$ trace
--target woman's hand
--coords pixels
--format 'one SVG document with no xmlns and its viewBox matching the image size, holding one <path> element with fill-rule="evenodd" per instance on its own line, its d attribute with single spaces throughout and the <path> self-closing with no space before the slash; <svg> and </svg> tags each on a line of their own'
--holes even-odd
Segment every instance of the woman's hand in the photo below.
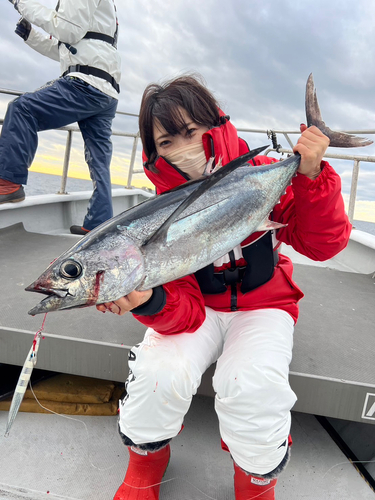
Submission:
<svg viewBox="0 0 375 500">
<path fill-rule="evenodd" d="M 120 316 L 143 304 L 148 301 L 151 297 L 153 293 L 152 289 L 144 291 L 132 291 L 127 295 L 115 301 L 105 303 L 96 305 L 97 310 L 103 312 L 109 311 Z"/>
<path fill-rule="evenodd" d="M 307 125 L 301 124 L 300 129 L 302 134 L 297 143 L 293 149 L 294 153 L 298 152 L 301 156 L 301 160 L 298 172 L 305 175 L 313 180 L 317 178 L 321 171 L 320 165 L 326 150 L 330 142 L 329 138 L 322 133 L 317 127 L 313 126 L 307 128 Z"/>
</svg>

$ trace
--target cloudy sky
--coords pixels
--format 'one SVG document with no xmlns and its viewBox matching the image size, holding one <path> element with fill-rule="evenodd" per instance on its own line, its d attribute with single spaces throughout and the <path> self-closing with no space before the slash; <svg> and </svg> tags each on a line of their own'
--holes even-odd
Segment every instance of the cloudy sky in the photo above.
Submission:
<svg viewBox="0 0 375 500">
<path fill-rule="evenodd" d="M 122 59 L 121 93 L 118 110 L 134 113 L 138 113 L 142 92 L 148 83 L 161 81 L 185 72 L 196 72 L 200 73 L 236 126 L 243 128 L 250 128 L 298 130 L 299 124 L 305 121 L 304 110 L 305 85 L 309 72 L 313 73 L 323 117 L 330 127 L 340 130 L 375 130 L 375 3 L 368 0 L 197 0 L 116 0 L 120 29 L 118 46 Z M 31 91 L 59 75 L 59 64 L 34 52 L 13 32 L 19 16 L 10 3 L 2 0 L 0 6 L 0 40 L 1 88 Z M 62 163 L 56 156 L 63 151 L 65 139 L 61 132 L 41 133 L 39 160 L 52 166 Z M 375 163 L 361 163 L 358 193 L 358 201 L 375 201 Z M 114 138 L 113 166 L 123 170 L 128 161 L 131 144 L 129 140 Z M 352 163 L 332 162 L 342 178 L 344 195 L 350 192 Z M 82 147 L 78 133 L 74 143 L 72 165 L 83 172 L 87 172 L 85 165 L 81 165 Z M 136 119 L 117 118 L 113 128 L 133 132 L 137 130 Z M 254 148 L 268 142 L 265 135 L 249 136 L 242 134 Z M 375 155 L 375 145 L 362 149 L 345 151 L 350 154 Z M 3 117 L 8 98 L 2 97 L 0 101 L 0 113 Z M 54 8 L 56 0 L 41 0 L 42 4 Z M 372 210 L 375 221 L 375 205 L 369 203 L 366 210 Z M 281 135 L 278 141 L 287 146 Z"/>
</svg>

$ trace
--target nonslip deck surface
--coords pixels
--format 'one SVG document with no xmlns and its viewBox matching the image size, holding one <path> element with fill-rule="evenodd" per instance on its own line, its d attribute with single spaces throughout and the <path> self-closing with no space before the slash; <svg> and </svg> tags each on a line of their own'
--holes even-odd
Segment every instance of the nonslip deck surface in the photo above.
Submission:
<svg viewBox="0 0 375 500">
<path fill-rule="evenodd" d="M 54 415 L 19 413 L 9 436 L 5 439 L 0 432 L 0 500 L 111 500 L 116 490 L 123 480 L 128 460 L 127 452 L 116 431 L 116 417 L 76 417 L 68 419 Z M 233 481 L 233 466 L 229 453 L 221 451 L 219 431 L 212 398 L 196 396 L 185 419 L 185 429 L 171 442 L 172 456 L 160 492 L 160 500 L 234 500 Z M 293 443 L 291 461 L 276 485 L 276 499 L 283 500 L 375 500 L 375 493 L 361 477 L 313 416 L 293 412 L 292 429 Z M 7 414 L 0 411 L 0 429 L 4 429 Z"/>
<path fill-rule="evenodd" d="M 7 416 L 7 412 L 0 412 L 0 500 L 47 500 L 110 500 L 123 478 L 127 462 L 127 453 L 117 434 L 115 417 L 81 417 L 65 419 L 61 416 L 19 413 L 8 438 L 3 437 Z M 372 361 L 374 357 L 371 320 L 375 284 L 372 277 L 296 265 L 295 278 L 306 294 L 301 304 L 301 315 L 296 329 L 294 355 L 291 370 L 306 376 L 350 380 L 374 385 L 375 376 Z M 0 231 L 0 270 L 2 281 L 0 289 L 0 362 L 22 364 L 31 345 L 32 333 L 39 329 L 43 316 L 29 317 L 26 312 L 38 302 L 40 295 L 24 292 L 24 288 L 36 278 L 53 260 L 77 240 L 70 236 L 51 236 L 29 233 L 19 226 Z M 161 500 L 233 500 L 233 471 L 229 455 L 221 450 L 217 419 L 213 409 L 213 399 L 197 395 L 184 421 L 185 429 L 172 443 L 172 460 L 161 488 Z M 291 462 L 277 485 L 277 500 L 369 500 L 375 498 L 374 493 L 340 451 L 312 415 L 293 412 L 292 434 L 294 442 Z M 93 308 L 49 313 L 46 323 L 46 338 L 41 345 L 38 361 L 39 369 L 50 359 L 64 363 L 64 371 L 74 373 L 86 363 L 91 366 L 92 344 L 110 358 L 123 346 L 123 361 L 126 365 L 126 346 L 136 344 L 142 337 L 145 329 L 129 314 L 122 318 L 112 315 L 102 315 Z M 53 352 L 58 343 L 48 343 L 49 335 L 68 344 L 67 352 Z M 76 339 L 81 339 L 84 347 L 76 356 Z"/>
</svg>

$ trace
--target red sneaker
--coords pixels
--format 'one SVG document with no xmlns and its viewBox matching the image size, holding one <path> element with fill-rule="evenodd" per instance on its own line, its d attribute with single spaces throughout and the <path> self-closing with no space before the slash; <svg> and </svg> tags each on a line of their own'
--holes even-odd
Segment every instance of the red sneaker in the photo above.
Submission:
<svg viewBox="0 0 375 500">
<path fill-rule="evenodd" d="M 235 471 L 234 478 L 235 500 L 275 500 L 275 487 L 277 482 L 276 478 L 271 480 L 262 478 L 255 477 L 247 473 L 236 464 L 234 462 L 234 467 Z"/>
<path fill-rule="evenodd" d="M 25 199 L 25 193 L 22 185 L 13 183 L 13 182 L 2 179 L 0 179 L 0 204 L 9 203 L 14 203 L 22 201 Z"/>
<path fill-rule="evenodd" d="M 116 493 L 113 500 L 159 500 L 159 495 L 160 485 L 170 459 L 170 444 L 155 452 L 144 452 L 134 447 L 128 448 L 129 452 L 129 463 L 124 481 Z"/>
<path fill-rule="evenodd" d="M 15 192 L 22 186 L 19 184 L 17 184 L 10 181 L 6 180 L 0 178 L 0 195 L 7 195 Z"/>
</svg>

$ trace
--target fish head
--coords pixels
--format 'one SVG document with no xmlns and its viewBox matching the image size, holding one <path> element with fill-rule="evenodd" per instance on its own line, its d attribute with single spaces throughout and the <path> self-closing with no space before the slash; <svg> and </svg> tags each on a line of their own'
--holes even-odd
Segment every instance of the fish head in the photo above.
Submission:
<svg viewBox="0 0 375 500">
<path fill-rule="evenodd" d="M 142 253 L 132 240 L 121 234 L 113 234 L 100 238 L 94 238 L 94 242 L 87 235 L 88 241 L 77 244 L 54 261 L 50 265 L 34 282 L 27 287 L 25 291 L 31 291 L 47 295 L 48 296 L 28 312 L 33 315 L 59 310 L 90 306 L 116 300 L 134 290 L 141 282 L 144 276 L 144 265 Z"/>
</svg>

